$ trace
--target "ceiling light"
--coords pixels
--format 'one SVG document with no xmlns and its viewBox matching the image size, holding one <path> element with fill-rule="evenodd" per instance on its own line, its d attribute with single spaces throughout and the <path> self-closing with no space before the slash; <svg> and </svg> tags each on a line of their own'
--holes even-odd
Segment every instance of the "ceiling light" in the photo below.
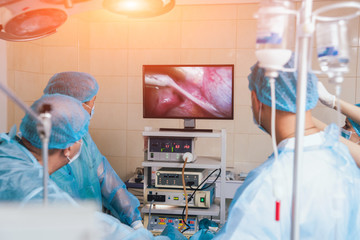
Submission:
<svg viewBox="0 0 360 240">
<path fill-rule="evenodd" d="M 140 18 L 152 17 L 161 15 L 170 11 L 175 5 L 175 0 L 104 0 L 103 4 L 104 8 L 112 12 L 125 15 L 129 17 Z"/>
</svg>

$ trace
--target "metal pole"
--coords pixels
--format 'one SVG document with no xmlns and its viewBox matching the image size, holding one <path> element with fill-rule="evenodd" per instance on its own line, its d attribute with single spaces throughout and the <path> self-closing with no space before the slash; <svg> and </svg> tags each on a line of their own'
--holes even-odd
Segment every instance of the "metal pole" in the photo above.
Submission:
<svg viewBox="0 0 360 240">
<path fill-rule="evenodd" d="M 49 177 L 48 168 L 48 146 L 50 137 L 51 129 L 51 114 L 49 113 L 51 110 L 51 106 L 44 104 L 42 107 L 42 111 L 44 111 L 44 112 L 40 114 L 40 118 L 42 121 L 37 126 L 37 130 L 40 138 L 42 142 L 42 150 L 43 172 L 43 202 L 44 206 L 46 206 L 48 202 L 48 181 Z"/>
<path fill-rule="evenodd" d="M 12 100 L 26 113 L 29 114 L 32 118 L 38 122 L 41 122 L 40 118 L 37 115 L 32 109 L 25 104 L 17 97 L 16 96 L 13 92 L 0 82 L 0 89 Z"/>
<path fill-rule="evenodd" d="M 48 145 L 50 136 L 51 128 L 51 117 L 50 113 L 46 112 L 42 113 L 39 118 L 36 113 L 16 96 L 13 92 L 0 82 L 0 90 L 1 90 L 26 113 L 31 117 L 37 122 L 37 127 L 38 133 L 42 142 L 42 149 L 43 171 L 43 178 L 44 190 L 43 201 L 44 205 L 47 205 L 47 188 L 48 184 L 47 184 L 49 176 L 48 173 Z M 49 107 L 47 105 L 44 109 L 49 111 Z"/>
<path fill-rule="evenodd" d="M 300 23 L 301 33 L 298 37 L 299 43 L 298 66 L 297 99 L 296 103 L 297 107 L 296 114 L 296 124 L 295 147 L 294 158 L 293 181 L 292 210 L 291 235 L 292 240 L 299 240 L 299 215 L 298 217 L 299 209 L 299 191 L 298 187 L 301 180 L 301 163 L 303 156 L 303 143 L 305 123 L 306 95 L 307 76 L 308 70 L 309 49 L 311 38 L 311 34 L 305 32 L 301 32 L 301 30 L 304 30 L 306 24 L 311 24 L 312 4 L 312 0 L 304 0 L 301 8 L 300 17 Z"/>
<path fill-rule="evenodd" d="M 48 139 L 42 141 L 43 145 L 42 146 L 42 151 L 43 169 L 43 205 L 46 206 L 47 206 L 48 202 L 48 180 L 49 176 L 48 171 Z"/>
</svg>

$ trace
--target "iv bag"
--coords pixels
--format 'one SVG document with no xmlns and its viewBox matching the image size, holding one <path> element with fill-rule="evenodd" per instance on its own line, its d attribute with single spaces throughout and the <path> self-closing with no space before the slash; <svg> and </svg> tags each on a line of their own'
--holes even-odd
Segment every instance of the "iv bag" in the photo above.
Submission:
<svg viewBox="0 0 360 240">
<path fill-rule="evenodd" d="M 290 2 L 286 1 L 268 1 L 262 1 L 259 10 L 257 14 L 258 18 L 256 42 L 256 56 L 260 63 L 261 67 L 274 70 L 282 70 L 284 64 L 288 62 L 291 56 L 292 52 L 290 43 L 296 40 L 292 36 L 295 31 L 291 31 L 291 29 L 295 29 L 295 21 L 292 21 L 292 16 L 294 19 L 295 12 L 290 10 Z"/>
<path fill-rule="evenodd" d="M 348 72 L 349 54 L 349 50 L 347 32 L 347 26 L 345 20 L 340 21 L 326 22 L 317 22 L 316 30 L 317 48 L 317 54 L 320 67 L 323 72 Z"/>
</svg>

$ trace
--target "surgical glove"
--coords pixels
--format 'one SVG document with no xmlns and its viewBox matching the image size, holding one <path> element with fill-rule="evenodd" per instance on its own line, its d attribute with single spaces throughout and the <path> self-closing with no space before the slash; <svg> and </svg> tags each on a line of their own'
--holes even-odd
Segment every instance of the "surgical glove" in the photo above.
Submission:
<svg viewBox="0 0 360 240">
<path fill-rule="evenodd" d="M 333 108 L 335 107 L 335 103 L 336 97 L 328 92 L 326 88 L 324 86 L 319 80 L 318 83 L 318 91 L 319 99 L 321 103 L 328 107 Z"/>
<path fill-rule="evenodd" d="M 141 221 L 142 220 L 138 220 L 134 221 L 131 225 L 131 227 L 135 230 L 140 229 L 138 228 L 143 228 L 144 227 Z"/>
</svg>

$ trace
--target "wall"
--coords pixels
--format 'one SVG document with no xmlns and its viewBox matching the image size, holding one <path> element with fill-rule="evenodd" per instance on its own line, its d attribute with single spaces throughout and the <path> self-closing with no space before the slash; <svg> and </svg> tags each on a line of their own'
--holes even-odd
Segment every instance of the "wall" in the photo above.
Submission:
<svg viewBox="0 0 360 240">
<path fill-rule="evenodd" d="M 2 40 L 0 40 L 0 82 L 1 84 L 6 86 L 7 84 L 7 59 L 6 42 Z M 2 114 L 0 116 L 0 132 L 5 132 L 7 129 L 7 115 L 8 117 L 7 110 L 7 96 L 0 89 L 0 109 Z"/>
<path fill-rule="evenodd" d="M 253 17 L 258 4 L 225 4 L 223 5 L 207 5 L 177 6 L 169 13 L 162 16 L 149 19 L 130 19 L 101 10 L 85 13 L 70 17 L 69 21 L 54 35 L 44 39 L 25 43 L 8 43 L 8 83 L 22 99 L 29 104 L 40 96 L 49 77 L 56 72 L 73 70 L 85 71 L 94 75 L 100 84 L 100 90 L 96 103 L 95 115 L 91 122 L 90 131 L 99 148 L 108 159 L 121 178 L 126 179 L 131 176 L 137 166 L 141 166 L 143 159 L 143 143 L 142 132 L 145 126 L 160 127 L 183 127 L 182 120 L 151 120 L 142 118 L 142 64 L 235 64 L 235 115 L 233 121 L 221 121 L 207 120 L 197 121 L 197 128 L 227 129 L 227 167 L 239 172 L 247 172 L 262 163 L 272 151 L 270 138 L 253 124 L 247 78 L 250 68 L 256 61 L 254 53 L 255 47 L 256 21 Z M 358 55 L 359 41 L 359 20 L 355 19 L 351 25 L 351 52 L 352 60 L 349 73 L 346 77 L 343 89 L 344 99 L 352 103 L 360 100 L 359 78 L 357 74 L 359 67 Z M 197 141 L 197 155 L 221 155 L 217 140 L 208 139 Z M 24 113 L 9 103 L 8 116 L 8 127 L 14 123 L 19 123 Z M 318 106 L 314 114 L 324 120 L 334 119 L 334 113 L 322 106 Z M 321 4 L 334 3 L 330 1 Z M 320 79 L 326 82 L 326 77 Z M 315 7 L 321 5 L 316 2 Z"/>
</svg>

